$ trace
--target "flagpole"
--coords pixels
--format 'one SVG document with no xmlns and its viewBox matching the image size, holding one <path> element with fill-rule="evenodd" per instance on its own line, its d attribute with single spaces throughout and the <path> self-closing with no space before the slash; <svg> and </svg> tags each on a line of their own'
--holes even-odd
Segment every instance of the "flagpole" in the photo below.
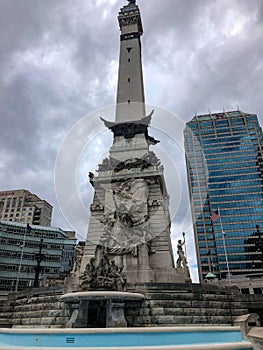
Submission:
<svg viewBox="0 0 263 350">
<path fill-rule="evenodd" d="M 185 232 L 182 233 L 183 237 L 185 246 L 185 256 L 187 259 L 187 253 L 185 239 Z"/>
<path fill-rule="evenodd" d="M 19 291 L 18 290 L 18 287 L 19 283 L 21 270 L 23 257 L 24 252 L 24 248 L 25 244 L 26 236 L 28 229 L 27 227 L 25 230 L 25 232 L 23 237 L 23 241 L 21 249 L 21 254 L 19 267 L 17 276 L 16 283 L 15 292 Z"/>
<path fill-rule="evenodd" d="M 209 266 L 209 272 L 213 272 L 211 270 L 211 251 L 209 248 L 208 254 L 209 252 L 208 257 L 208 266 L 209 264 L 208 268 Z"/>
<path fill-rule="evenodd" d="M 220 210 L 218 207 L 218 210 L 220 222 L 221 229 L 222 235 L 223 244 L 225 257 L 226 261 L 228 276 L 228 280 L 230 285 L 231 284 L 231 280 L 229 266 L 228 258 L 227 253 L 225 239 L 225 234 L 223 230 L 223 227 L 221 217 Z"/>
</svg>

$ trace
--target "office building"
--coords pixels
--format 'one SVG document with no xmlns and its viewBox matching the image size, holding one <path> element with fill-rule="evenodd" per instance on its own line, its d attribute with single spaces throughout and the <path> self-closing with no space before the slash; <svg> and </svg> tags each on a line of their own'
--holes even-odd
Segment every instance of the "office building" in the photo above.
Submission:
<svg viewBox="0 0 263 350">
<path fill-rule="evenodd" d="M 194 231 L 200 279 L 203 281 L 208 272 L 212 272 L 220 279 L 230 279 L 242 275 L 256 275 L 262 273 L 262 254 L 257 243 L 263 230 L 263 176 L 262 155 L 263 149 L 262 132 L 256 115 L 235 111 L 223 113 L 202 115 L 196 116 L 187 124 L 184 132 L 187 170 Z"/>
<path fill-rule="evenodd" d="M 21 290 L 33 287 L 35 277 L 37 262 L 39 255 L 41 246 L 40 272 L 39 276 L 40 286 L 43 278 L 54 279 L 63 279 L 72 270 L 74 261 L 74 249 L 76 244 L 75 233 L 63 231 L 59 228 L 24 224 L 14 222 L 0 221 L 0 290 L 13 290 Z"/>
<path fill-rule="evenodd" d="M 0 220 L 8 221 L 12 221 L 22 223 L 27 223 L 35 225 L 47 226 L 51 225 L 52 210 L 52 206 L 46 201 L 41 199 L 36 195 L 31 193 L 24 189 L 19 190 L 0 191 Z"/>
</svg>

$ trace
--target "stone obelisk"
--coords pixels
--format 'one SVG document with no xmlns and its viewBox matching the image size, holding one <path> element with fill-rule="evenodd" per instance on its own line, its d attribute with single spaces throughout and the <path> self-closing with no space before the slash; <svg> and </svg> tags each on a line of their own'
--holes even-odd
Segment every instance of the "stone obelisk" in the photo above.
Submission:
<svg viewBox="0 0 263 350">
<path fill-rule="evenodd" d="M 88 284 L 105 283 L 110 280 L 110 275 L 115 273 L 116 277 L 121 270 L 121 280 L 125 277 L 128 285 L 147 282 L 185 282 L 185 272 L 181 269 L 175 269 L 170 234 L 169 197 L 167 193 L 161 162 L 150 148 L 159 142 L 148 134 L 148 129 L 153 112 L 146 116 L 145 109 L 144 88 L 141 55 L 141 43 L 140 38 L 143 32 L 140 11 L 135 1 L 129 1 L 127 5 L 121 8 L 118 18 L 121 32 L 120 39 L 120 54 L 117 99 L 115 123 L 103 120 L 105 125 L 114 135 L 113 144 L 109 151 L 109 156 L 100 164 L 96 175 L 90 174 L 90 181 L 95 191 L 94 198 L 91 208 L 91 217 L 81 267 L 80 273 L 85 275 Z"/>
<path fill-rule="evenodd" d="M 143 33 L 143 30 L 139 8 L 133 0 L 128 5 L 123 7 L 120 12 L 118 18 L 121 33 L 120 38 L 119 74 L 118 77 L 117 102 L 116 113 L 116 122 L 121 122 L 137 120 L 145 116 L 145 103 L 143 77 L 141 47 L 141 42 L 140 38 Z"/>
</svg>

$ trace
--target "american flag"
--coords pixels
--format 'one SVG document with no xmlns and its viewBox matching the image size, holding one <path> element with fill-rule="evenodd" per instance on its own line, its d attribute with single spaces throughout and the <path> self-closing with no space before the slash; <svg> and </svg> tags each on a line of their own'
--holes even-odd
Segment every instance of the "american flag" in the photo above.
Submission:
<svg viewBox="0 0 263 350">
<path fill-rule="evenodd" d="M 210 219 L 212 220 L 212 222 L 216 221 L 220 216 L 218 208 L 215 212 L 210 215 Z"/>
</svg>

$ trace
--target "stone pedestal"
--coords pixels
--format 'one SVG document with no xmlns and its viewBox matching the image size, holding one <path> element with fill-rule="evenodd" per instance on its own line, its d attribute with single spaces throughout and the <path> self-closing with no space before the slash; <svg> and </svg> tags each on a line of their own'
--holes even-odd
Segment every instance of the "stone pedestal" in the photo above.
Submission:
<svg viewBox="0 0 263 350">
<path fill-rule="evenodd" d="M 125 302 L 118 302 L 110 300 L 107 301 L 106 320 L 106 328 L 112 327 L 116 328 L 117 327 L 127 327 L 127 322 L 125 318 L 124 310 L 125 306 Z"/>
</svg>

